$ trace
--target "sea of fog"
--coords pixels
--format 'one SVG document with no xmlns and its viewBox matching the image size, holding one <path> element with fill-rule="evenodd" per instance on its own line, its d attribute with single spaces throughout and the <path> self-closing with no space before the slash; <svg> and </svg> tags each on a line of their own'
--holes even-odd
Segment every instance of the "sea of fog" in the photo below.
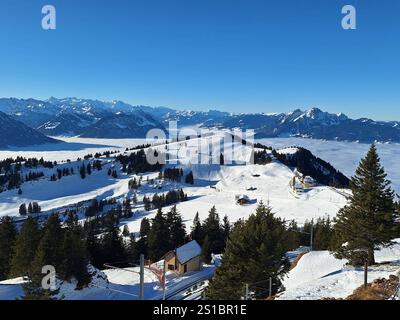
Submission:
<svg viewBox="0 0 400 320">
<path fill-rule="evenodd" d="M 300 146 L 309 150 L 315 155 L 331 163 L 336 168 L 349 177 L 353 175 L 362 157 L 364 157 L 371 145 L 354 142 L 345 142 L 318 140 L 314 139 L 294 138 L 272 138 L 270 139 L 259 139 L 257 141 L 265 145 L 271 146 L 275 148 L 281 148 L 291 146 Z M 396 191 L 400 193 L 400 144 L 381 144 L 377 143 L 377 148 L 383 165 L 388 175 L 388 179 L 392 181 L 393 187 Z"/>
</svg>

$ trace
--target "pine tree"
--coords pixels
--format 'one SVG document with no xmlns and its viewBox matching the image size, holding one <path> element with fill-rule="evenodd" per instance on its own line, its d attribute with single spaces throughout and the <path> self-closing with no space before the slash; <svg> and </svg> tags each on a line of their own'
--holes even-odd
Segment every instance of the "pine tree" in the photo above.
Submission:
<svg viewBox="0 0 400 320">
<path fill-rule="evenodd" d="M 172 250 L 177 248 L 181 246 L 185 243 L 186 233 L 185 227 L 183 223 L 182 218 L 177 209 L 175 204 L 167 214 L 167 216 L 166 220 L 169 230 L 170 237 L 169 242 L 169 249 Z"/>
<path fill-rule="evenodd" d="M 12 218 L 8 217 L 0 218 L 0 280 L 5 280 L 10 272 L 13 251 L 12 248 L 16 238 L 17 232 L 13 222 Z"/>
<path fill-rule="evenodd" d="M 88 258 L 91 264 L 97 268 L 102 268 L 103 259 L 101 250 L 101 246 L 100 242 L 96 236 L 96 234 L 93 226 L 91 225 L 90 224 L 86 233 L 87 234 L 86 239 L 86 247 L 88 255 Z"/>
<path fill-rule="evenodd" d="M 231 230 L 231 225 L 230 223 L 227 215 L 225 215 L 223 219 L 223 227 L 222 225 L 223 232 L 224 244 L 226 244 L 228 238 Z"/>
<path fill-rule="evenodd" d="M 209 215 L 205 221 L 204 220 L 203 229 L 206 237 L 204 242 L 208 245 L 205 247 L 203 243 L 203 250 L 202 255 L 205 262 L 211 261 L 211 253 L 218 254 L 223 252 L 225 246 L 224 241 L 224 233 L 222 228 L 220 222 L 219 216 L 214 205 L 209 212 Z"/>
<path fill-rule="evenodd" d="M 332 235 L 333 231 L 330 218 L 329 217 L 327 218 L 319 218 L 312 228 L 314 228 L 313 235 L 313 249 L 316 250 L 329 250 L 331 245 L 332 239 Z"/>
<path fill-rule="evenodd" d="M 25 216 L 23 215 L 27 215 L 27 208 L 25 203 L 24 203 L 20 205 L 19 210 L 19 214 Z"/>
<path fill-rule="evenodd" d="M 396 212 L 394 204 L 394 193 L 390 187 L 390 183 L 386 178 L 386 174 L 380 164 L 380 160 L 375 145 L 372 145 L 365 158 L 361 160 L 354 177 L 352 177 L 350 184 L 352 194 L 349 198 L 349 204 L 339 211 L 334 228 L 334 234 L 335 240 L 334 251 L 337 257 L 346 258 L 354 265 L 371 265 L 375 264 L 374 250 L 381 246 L 386 246 L 391 244 L 396 226 Z"/>
<path fill-rule="evenodd" d="M 140 258 L 139 248 L 135 238 L 134 236 L 130 236 L 130 240 L 127 246 L 127 257 L 129 262 L 133 264 L 136 264 Z"/>
<path fill-rule="evenodd" d="M 149 198 L 145 196 L 144 196 L 143 200 L 144 208 L 146 211 L 150 211 L 151 209 L 151 202 Z"/>
<path fill-rule="evenodd" d="M 214 277 L 211 281 L 206 293 L 207 297 L 212 300 L 230 299 L 237 300 L 241 299 L 244 295 L 245 283 L 250 284 L 250 292 L 252 292 L 253 298 L 263 298 L 268 296 L 269 282 L 269 278 L 272 277 L 272 294 L 275 294 L 281 285 L 281 280 L 289 269 L 289 262 L 286 255 L 288 249 L 287 237 L 288 233 L 286 229 L 284 221 L 275 217 L 270 208 L 266 207 L 261 203 L 254 214 L 249 217 L 247 221 L 240 221 L 235 224 L 228 240 L 226 249 L 222 258 L 222 265 L 218 268 Z M 258 285 L 251 286 L 254 282 Z"/>
<path fill-rule="evenodd" d="M 140 236 L 143 237 L 147 237 L 149 234 L 151 229 L 150 220 L 145 217 L 141 220 L 140 231 Z"/>
<path fill-rule="evenodd" d="M 78 281 L 77 287 L 80 288 L 86 285 L 90 282 L 90 276 L 87 269 L 88 261 L 86 245 L 82 228 L 72 216 L 71 217 L 68 222 L 68 226 L 65 232 L 62 248 L 63 259 L 62 262 L 62 268 L 59 273 L 62 279 L 70 281 L 74 278 Z"/>
<path fill-rule="evenodd" d="M 92 171 L 92 167 L 90 161 L 87 165 L 87 167 L 86 171 L 88 175 L 91 175 Z"/>
<path fill-rule="evenodd" d="M 28 275 L 33 260 L 39 243 L 40 237 L 40 232 L 38 224 L 35 219 L 29 217 L 23 224 L 19 233 L 16 238 L 15 244 L 13 250 L 14 253 L 12 258 L 11 267 L 10 277 L 19 277 L 23 276 Z"/>
<path fill-rule="evenodd" d="M 293 221 L 290 221 L 287 230 L 288 228 L 288 241 L 289 245 L 288 245 L 290 250 L 294 250 L 298 248 L 301 244 L 301 238 L 303 234 L 297 224 L 295 220 L 291 220 Z M 307 245 L 309 245 L 308 242 Z"/>
<path fill-rule="evenodd" d="M 196 240 L 202 247 L 202 245 L 204 241 L 205 233 L 204 235 L 204 230 L 199 217 L 199 213 L 197 212 L 193 221 L 193 224 L 191 228 L 190 238 L 193 240 Z"/>
<path fill-rule="evenodd" d="M 32 205 L 32 213 L 39 213 L 41 212 L 41 208 L 37 202 L 33 202 Z"/>
<path fill-rule="evenodd" d="M 125 237 L 129 237 L 130 235 L 130 231 L 128 226 L 126 224 L 123 229 L 122 235 Z"/>
<path fill-rule="evenodd" d="M 80 175 L 82 179 L 85 179 L 86 177 L 86 169 L 84 164 L 82 164 L 82 166 L 80 168 Z"/>
<path fill-rule="evenodd" d="M 132 198 L 132 201 L 135 206 L 138 202 L 137 194 L 135 193 Z"/>
<path fill-rule="evenodd" d="M 194 180 L 193 173 L 191 170 L 187 175 L 185 179 L 185 183 L 190 184 L 194 185 L 192 184 L 194 184 Z"/>
<path fill-rule="evenodd" d="M 169 232 L 167 223 L 161 209 L 159 209 L 152 223 L 151 228 L 148 239 L 149 251 L 149 256 L 152 261 L 158 261 L 162 256 L 168 252 L 169 246 L 169 241 L 168 243 L 169 236 Z"/>
<path fill-rule="evenodd" d="M 28 213 L 31 214 L 33 213 L 33 210 L 32 203 L 29 203 L 28 206 Z"/>
<path fill-rule="evenodd" d="M 50 265 L 54 266 L 56 270 L 62 270 L 62 259 L 63 261 L 62 248 L 64 232 L 65 231 L 61 228 L 61 224 L 58 215 L 52 214 L 48 219 L 45 226 L 43 231 L 43 235 L 40 240 L 32 265 L 32 273 L 36 275 L 41 275 L 41 271 L 43 266 Z"/>
<path fill-rule="evenodd" d="M 123 241 L 120 235 L 119 228 L 115 227 L 105 234 L 102 240 L 102 255 L 105 263 L 119 263 L 127 261 L 127 257 Z"/>
<path fill-rule="evenodd" d="M 42 270 L 44 266 L 50 265 L 54 267 L 57 273 L 62 272 L 63 268 L 63 255 L 62 248 L 64 233 L 58 215 L 54 214 L 48 218 L 43 231 L 43 235 L 40 240 L 36 251 L 34 259 L 29 269 L 28 275 L 30 280 L 31 281 L 23 286 L 25 294 L 25 299 L 50 299 L 52 292 L 43 289 L 41 281 L 43 277 Z"/>
</svg>

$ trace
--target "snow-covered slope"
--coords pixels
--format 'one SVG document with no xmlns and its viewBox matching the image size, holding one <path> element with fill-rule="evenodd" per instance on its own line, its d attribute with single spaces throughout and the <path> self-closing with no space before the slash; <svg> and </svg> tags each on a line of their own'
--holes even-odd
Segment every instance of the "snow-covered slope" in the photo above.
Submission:
<svg viewBox="0 0 400 320">
<path fill-rule="evenodd" d="M 295 268 L 291 270 L 283 284 L 287 290 L 277 298 L 284 300 L 316 300 L 324 298 L 344 298 L 350 295 L 355 289 L 363 284 L 363 268 L 355 268 L 350 266 L 346 266 L 347 261 L 337 259 L 327 251 L 313 251 L 302 256 Z M 369 282 L 379 278 L 387 278 L 392 274 L 398 274 L 400 271 L 400 238 L 394 246 L 376 251 L 376 259 L 377 263 L 384 262 L 391 262 L 387 264 L 372 266 L 369 269 Z"/>
</svg>

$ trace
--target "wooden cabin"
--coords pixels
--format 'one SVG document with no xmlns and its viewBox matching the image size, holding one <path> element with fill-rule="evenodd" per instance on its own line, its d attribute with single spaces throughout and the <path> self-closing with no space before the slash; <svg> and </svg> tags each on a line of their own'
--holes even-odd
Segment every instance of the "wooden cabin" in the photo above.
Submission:
<svg viewBox="0 0 400 320">
<path fill-rule="evenodd" d="M 246 195 L 237 195 L 235 198 L 237 204 L 242 205 L 246 205 L 251 203 L 250 198 Z"/>
<path fill-rule="evenodd" d="M 174 271 L 177 275 L 181 276 L 189 272 L 198 271 L 201 269 L 201 246 L 194 240 L 174 250 L 169 252 L 164 256 L 166 268 L 170 271 Z"/>
</svg>

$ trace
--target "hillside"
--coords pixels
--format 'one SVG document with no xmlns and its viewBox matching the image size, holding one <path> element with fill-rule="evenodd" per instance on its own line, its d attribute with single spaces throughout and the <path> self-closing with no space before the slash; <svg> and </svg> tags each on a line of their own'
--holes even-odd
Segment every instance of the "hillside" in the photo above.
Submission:
<svg viewBox="0 0 400 320">
<path fill-rule="evenodd" d="M 9 116 L 2 112 L 0 112 L 0 147 L 5 148 L 12 146 L 20 147 L 24 146 L 35 145 L 39 145 L 49 143 L 56 143 L 57 140 L 48 137 L 18 121 Z"/>
<path fill-rule="evenodd" d="M 315 251 L 306 254 L 302 257 L 295 268 L 290 271 L 287 277 L 284 281 L 285 291 L 277 298 L 283 300 L 318 300 L 324 298 L 347 298 L 357 288 L 363 284 L 363 269 L 346 266 L 347 261 L 337 259 L 327 251 Z M 369 267 L 369 282 L 379 278 L 387 278 L 391 275 L 399 275 L 400 271 L 400 265 L 399 261 L 400 253 L 400 238 L 394 246 L 387 248 L 383 248 L 375 251 L 376 257 L 377 265 Z M 380 265 L 378 263 L 385 263 Z"/>
</svg>

